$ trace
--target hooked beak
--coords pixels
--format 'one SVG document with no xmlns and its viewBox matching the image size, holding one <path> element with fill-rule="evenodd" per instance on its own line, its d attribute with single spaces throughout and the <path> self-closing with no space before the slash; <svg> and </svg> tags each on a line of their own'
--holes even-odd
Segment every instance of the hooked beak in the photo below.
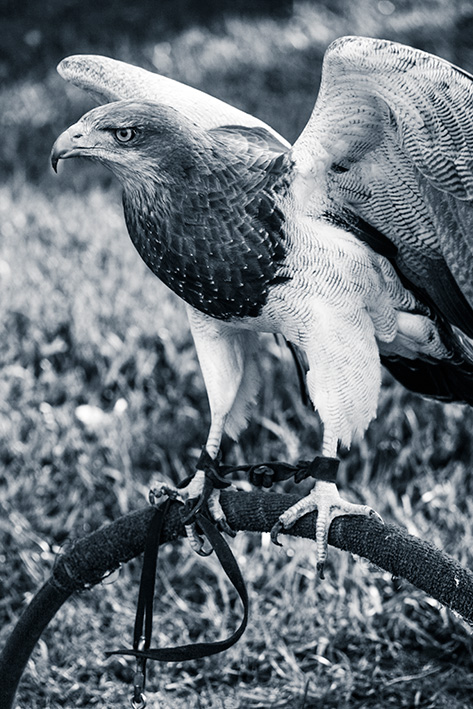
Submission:
<svg viewBox="0 0 473 709">
<path fill-rule="evenodd" d="M 69 128 L 60 135 L 55 142 L 52 148 L 50 157 L 52 167 L 57 174 L 57 166 L 60 159 L 66 159 L 75 157 L 88 155 L 94 146 L 88 145 L 83 125 L 79 122 Z"/>
</svg>

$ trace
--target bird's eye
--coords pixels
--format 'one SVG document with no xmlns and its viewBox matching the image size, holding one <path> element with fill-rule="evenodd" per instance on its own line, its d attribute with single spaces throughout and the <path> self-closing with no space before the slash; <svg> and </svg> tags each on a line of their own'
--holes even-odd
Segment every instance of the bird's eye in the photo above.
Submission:
<svg viewBox="0 0 473 709">
<path fill-rule="evenodd" d="M 121 143 L 127 143 L 131 141 L 136 135 L 137 131 L 133 128 L 121 128 L 114 131 L 114 134 L 117 141 Z"/>
</svg>

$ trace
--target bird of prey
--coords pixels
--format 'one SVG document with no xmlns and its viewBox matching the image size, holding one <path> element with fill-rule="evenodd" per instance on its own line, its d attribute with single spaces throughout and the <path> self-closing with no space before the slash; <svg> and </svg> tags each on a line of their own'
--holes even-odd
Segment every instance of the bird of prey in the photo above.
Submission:
<svg viewBox="0 0 473 709">
<path fill-rule="evenodd" d="M 473 402 L 473 77 L 444 60 L 398 43 L 361 37 L 344 37 L 332 43 L 325 54 L 319 95 L 306 127 L 292 147 L 262 122 L 180 84 L 167 92 L 166 80 L 133 67 L 102 58 L 70 58 L 59 68 L 64 75 L 112 102 L 92 109 L 58 138 L 52 150 L 53 167 L 62 159 L 80 156 L 99 161 L 115 173 L 122 184 L 125 219 L 131 239 L 149 268 L 185 302 L 210 403 L 211 424 L 206 446 L 208 457 L 216 459 L 224 430 L 236 439 L 249 420 L 258 392 L 258 332 L 280 333 L 305 355 L 308 368 L 306 380 L 310 398 L 323 423 L 322 470 L 309 494 L 281 515 L 277 528 L 288 528 L 303 515 L 317 509 L 317 553 L 319 570 L 323 569 L 329 525 L 336 515 L 375 514 L 368 506 L 351 504 L 340 497 L 333 478 L 339 445 L 349 446 L 355 435 L 362 435 L 376 414 L 383 364 L 410 390 L 445 401 Z M 187 492 L 193 498 L 203 489 L 203 471 L 198 471 Z M 218 517 L 217 491 L 212 492 L 210 507 Z"/>
</svg>

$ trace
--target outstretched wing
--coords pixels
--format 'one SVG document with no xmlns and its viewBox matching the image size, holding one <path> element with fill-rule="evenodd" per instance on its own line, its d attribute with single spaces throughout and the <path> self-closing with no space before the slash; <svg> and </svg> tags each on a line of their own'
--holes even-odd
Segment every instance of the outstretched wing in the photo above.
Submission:
<svg viewBox="0 0 473 709">
<path fill-rule="evenodd" d="M 362 220 L 392 242 L 395 248 L 392 259 L 401 276 L 451 323 L 473 338 L 473 77 L 444 60 L 406 46 L 382 40 L 357 37 L 345 37 L 334 42 L 325 54 L 320 92 L 311 118 L 290 153 L 300 174 L 314 185 L 314 200 L 320 216 L 327 214 L 340 221 Z"/>
<path fill-rule="evenodd" d="M 285 145 L 289 145 L 279 134 L 261 120 L 214 97 L 180 82 L 130 64 L 107 57 L 96 55 L 73 55 L 62 60 L 57 68 L 60 75 L 66 80 L 91 94 L 95 100 L 101 103 L 130 98 L 135 99 L 153 100 L 172 106 L 204 128 L 209 129 L 231 124 L 264 128 Z"/>
</svg>

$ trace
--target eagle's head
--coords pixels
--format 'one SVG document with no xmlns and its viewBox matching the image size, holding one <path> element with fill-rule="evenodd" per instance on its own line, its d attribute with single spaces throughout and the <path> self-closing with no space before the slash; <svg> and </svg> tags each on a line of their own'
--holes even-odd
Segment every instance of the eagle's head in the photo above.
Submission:
<svg viewBox="0 0 473 709">
<path fill-rule="evenodd" d="M 58 137 L 51 154 L 52 167 L 56 168 L 59 160 L 81 156 L 101 162 L 116 174 L 122 183 L 125 221 L 131 238 L 141 257 L 155 274 L 189 304 L 207 315 L 225 320 L 259 314 L 266 300 L 269 285 L 281 282 L 279 267 L 285 256 L 284 214 L 277 205 L 273 186 L 281 177 L 280 154 L 275 152 L 274 139 L 269 133 L 230 126 L 220 129 L 204 129 L 171 107 L 152 101 L 121 100 L 93 109 Z"/>
<path fill-rule="evenodd" d="M 199 169 L 211 159 L 211 151 L 206 150 L 210 145 L 208 133 L 171 107 L 152 101 L 121 100 L 92 109 L 59 136 L 51 151 L 51 164 L 56 171 L 59 159 L 83 157 L 101 162 L 116 174 L 126 188 L 163 180 L 169 184 L 170 178 L 177 178 L 195 168 Z"/>
</svg>

